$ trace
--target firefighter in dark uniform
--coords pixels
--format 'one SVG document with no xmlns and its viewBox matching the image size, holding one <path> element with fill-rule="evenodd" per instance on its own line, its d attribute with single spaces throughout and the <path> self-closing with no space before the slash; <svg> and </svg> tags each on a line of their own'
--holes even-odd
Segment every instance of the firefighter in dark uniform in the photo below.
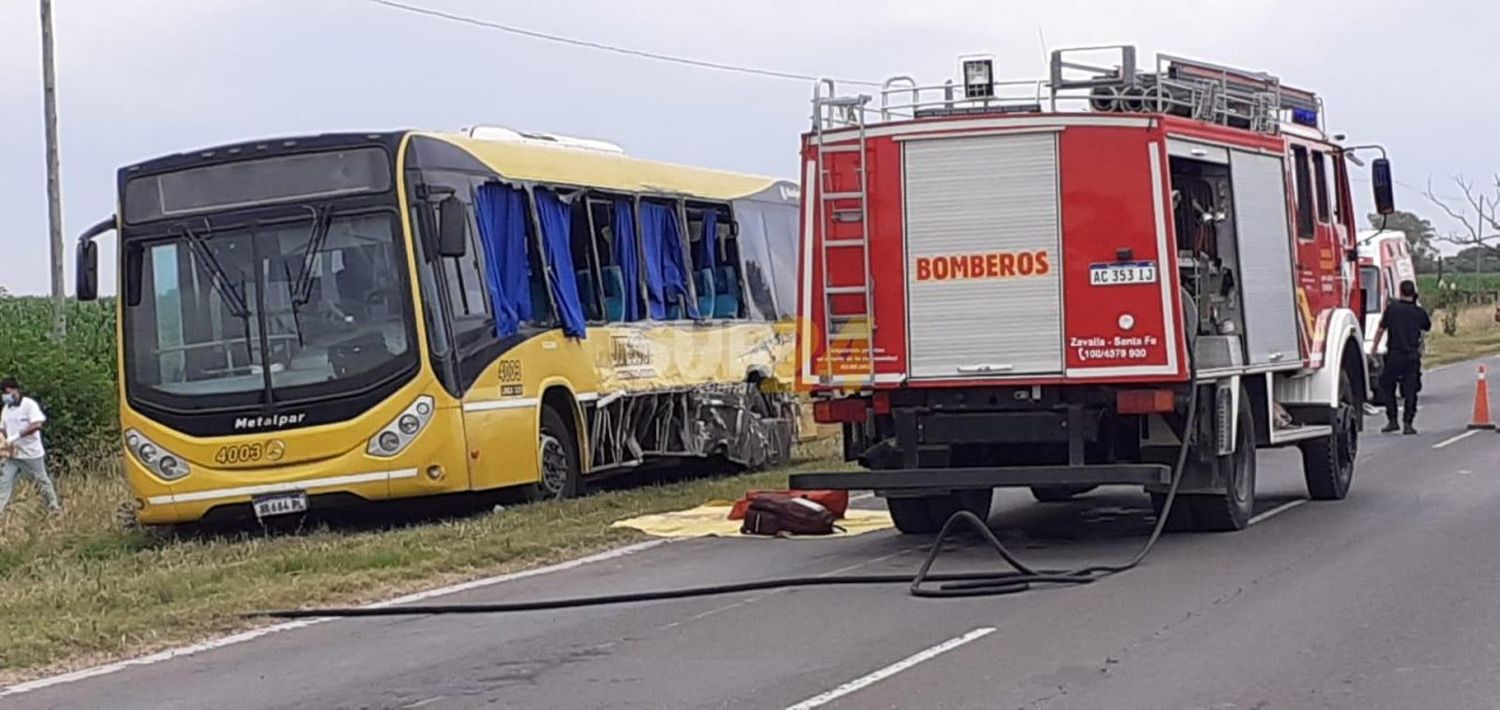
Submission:
<svg viewBox="0 0 1500 710">
<path fill-rule="evenodd" d="M 1418 393 L 1421 388 L 1421 359 L 1424 333 L 1431 331 L 1431 320 L 1424 308 L 1417 304 L 1417 294 L 1414 282 L 1407 279 L 1399 284 L 1399 299 L 1389 303 L 1382 315 L 1375 337 L 1375 344 L 1379 344 L 1383 335 L 1389 336 L 1380 383 L 1381 395 L 1385 403 L 1388 422 L 1381 432 L 1390 433 L 1401 429 L 1407 435 L 1417 434 L 1413 425 L 1417 410 Z M 1400 391 L 1404 426 L 1398 424 L 1398 387 Z"/>
</svg>

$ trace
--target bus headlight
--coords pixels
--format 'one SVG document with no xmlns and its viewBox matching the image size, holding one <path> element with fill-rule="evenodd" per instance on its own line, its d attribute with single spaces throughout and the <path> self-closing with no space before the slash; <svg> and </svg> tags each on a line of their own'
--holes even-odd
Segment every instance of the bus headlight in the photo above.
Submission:
<svg viewBox="0 0 1500 710">
<path fill-rule="evenodd" d="M 132 428 L 124 433 L 125 442 L 128 450 L 143 465 L 164 480 L 173 481 L 183 478 L 191 472 L 191 467 L 183 458 L 162 448 Z"/>
<path fill-rule="evenodd" d="M 404 414 L 398 420 L 398 429 L 405 435 L 410 436 L 416 434 L 420 428 L 420 423 L 416 416 L 409 414 Z"/>
<path fill-rule="evenodd" d="M 433 398 L 424 394 L 416 400 L 391 422 L 368 441 L 367 452 L 370 456 L 384 457 L 395 456 L 408 447 L 430 422 L 435 410 Z"/>
</svg>

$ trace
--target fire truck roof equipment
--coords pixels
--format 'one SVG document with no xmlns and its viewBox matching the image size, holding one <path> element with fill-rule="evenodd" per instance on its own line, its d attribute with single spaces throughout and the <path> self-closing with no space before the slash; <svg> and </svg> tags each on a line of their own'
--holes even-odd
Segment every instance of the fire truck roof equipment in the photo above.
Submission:
<svg viewBox="0 0 1500 710">
<path fill-rule="evenodd" d="M 870 96 L 838 97 L 831 79 L 820 81 L 814 99 L 818 128 L 829 130 L 872 122 L 862 113 L 877 112 L 879 122 L 953 115 L 1040 112 L 1044 103 L 1051 112 L 1075 110 L 1118 113 L 1166 113 L 1273 135 L 1292 125 L 1322 130 L 1322 100 L 1313 92 L 1284 85 L 1278 77 L 1264 72 L 1247 70 L 1166 54 L 1157 54 L 1153 71 L 1144 71 L 1137 64 L 1137 49 L 1129 44 L 1059 49 L 1051 53 L 1049 78 L 1030 80 L 996 80 L 992 60 L 984 56 L 961 57 L 962 87 L 950 80 L 940 85 L 920 85 L 910 76 L 891 77 L 883 84 L 876 109 Z"/>
</svg>

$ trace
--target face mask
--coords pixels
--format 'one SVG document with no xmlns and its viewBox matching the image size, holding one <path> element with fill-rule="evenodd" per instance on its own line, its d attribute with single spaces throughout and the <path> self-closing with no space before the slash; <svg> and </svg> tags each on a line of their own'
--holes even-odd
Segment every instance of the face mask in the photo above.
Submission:
<svg viewBox="0 0 1500 710">
<path fill-rule="evenodd" d="M 19 402 L 19 394 L 6 393 L 3 396 L 4 405 L 9 406 L 17 406 Z"/>
</svg>

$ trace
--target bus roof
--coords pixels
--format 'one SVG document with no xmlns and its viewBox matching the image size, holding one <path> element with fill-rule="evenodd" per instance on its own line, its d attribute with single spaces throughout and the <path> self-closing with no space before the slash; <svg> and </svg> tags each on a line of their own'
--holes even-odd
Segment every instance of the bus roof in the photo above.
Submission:
<svg viewBox="0 0 1500 710">
<path fill-rule="evenodd" d="M 630 193 L 654 193 L 686 196 L 712 200 L 728 200 L 745 198 L 762 192 L 782 181 L 776 178 L 728 172 L 640 159 L 612 152 L 505 140 L 491 140 L 452 133 L 412 132 L 459 146 L 506 178 L 559 185 L 584 186 Z"/>
</svg>

